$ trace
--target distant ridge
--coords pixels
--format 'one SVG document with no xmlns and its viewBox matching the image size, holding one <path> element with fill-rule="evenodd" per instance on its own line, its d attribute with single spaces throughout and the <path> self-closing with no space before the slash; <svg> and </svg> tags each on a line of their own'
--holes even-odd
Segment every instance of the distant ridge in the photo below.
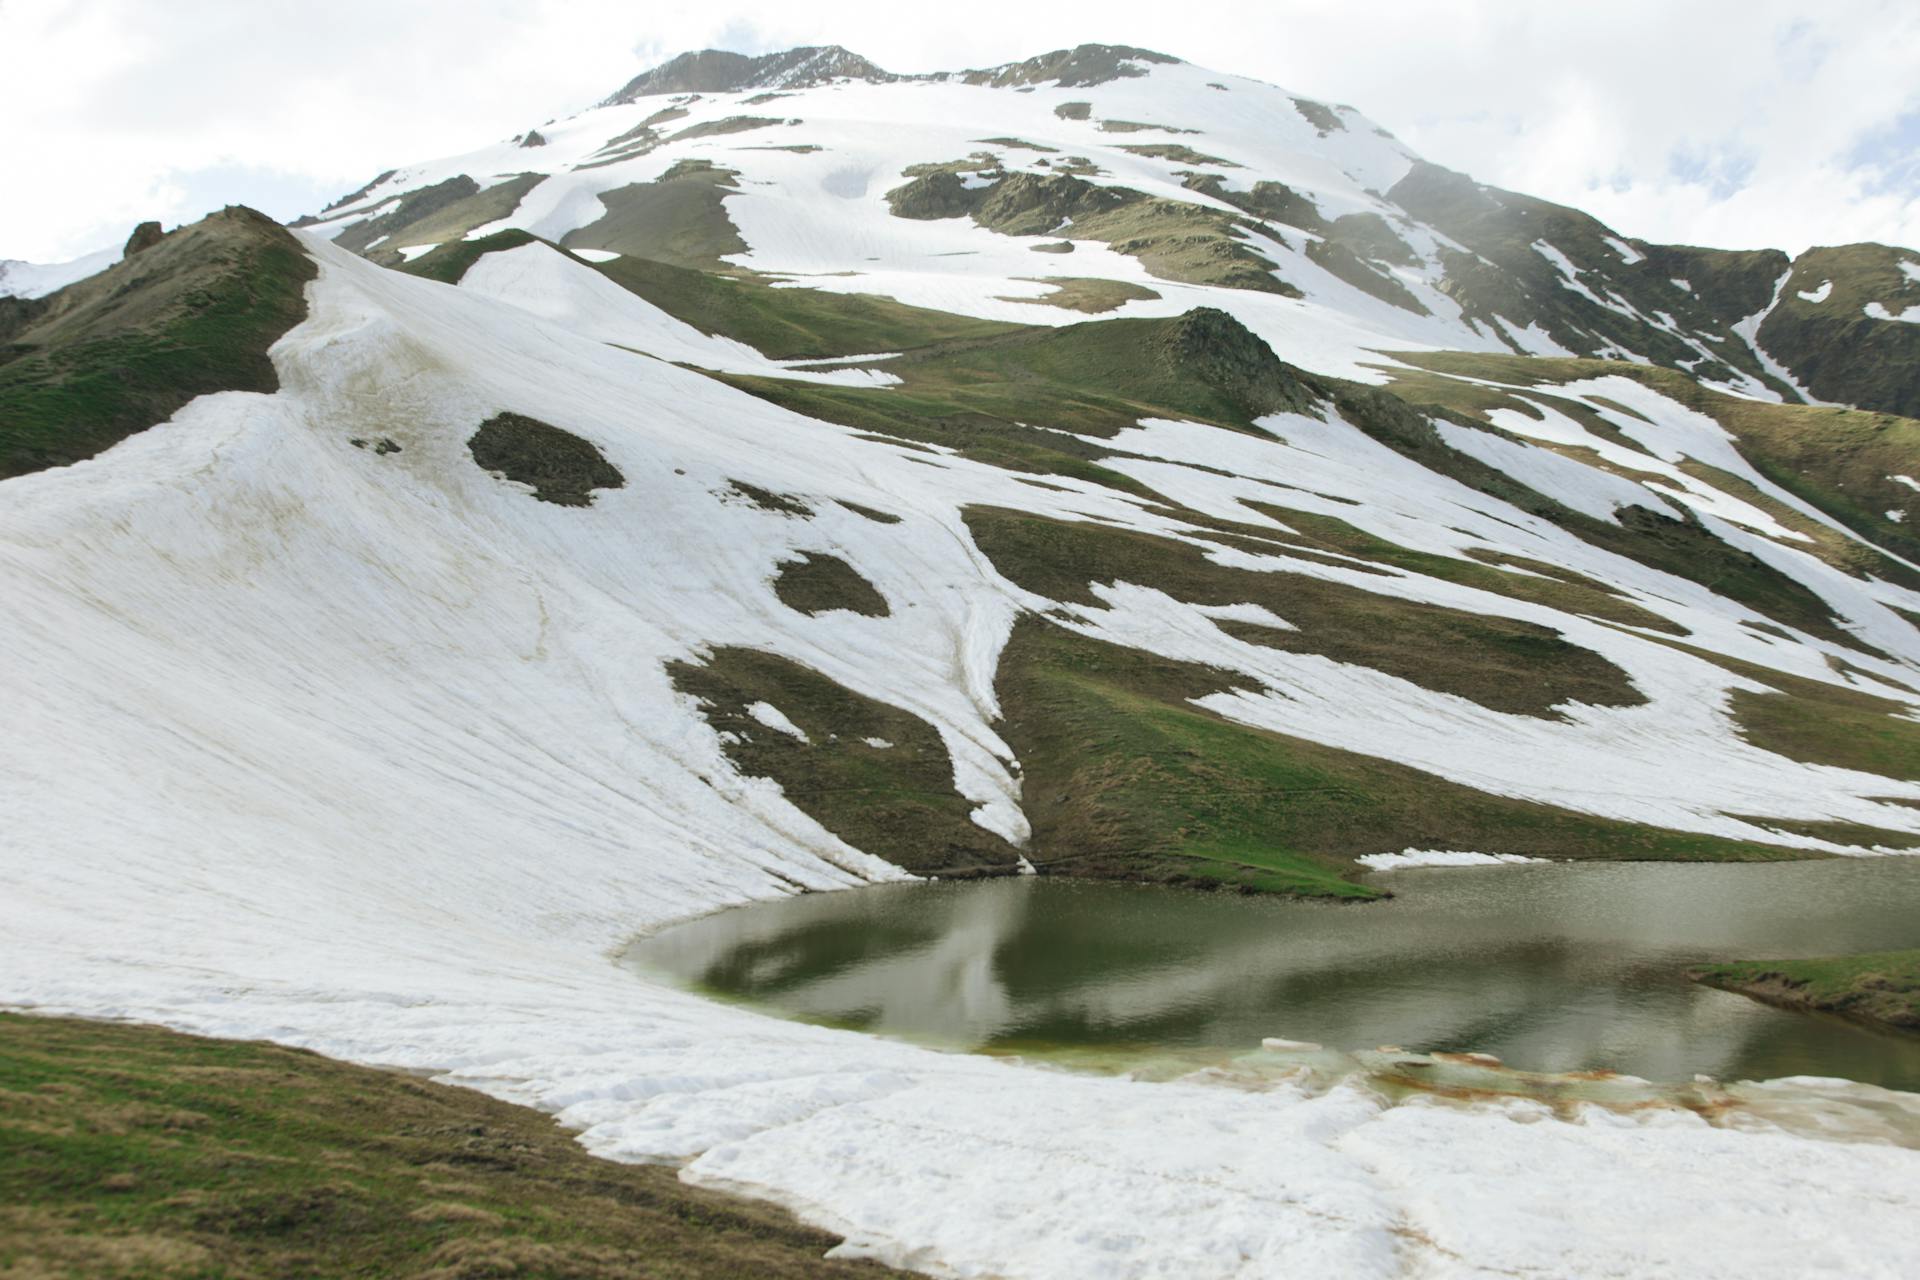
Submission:
<svg viewBox="0 0 1920 1280">
<path fill-rule="evenodd" d="M 1054 83 L 1066 88 L 1087 87 L 1147 75 L 1147 64 L 1176 65 L 1183 60 L 1162 53 L 1125 45 L 1085 44 L 987 68 L 900 76 L 841 46 L 807 46 L 756 56 L 715 49 L 685 52 L 637 76 L 599 105 L 624 105 L 643 97 L 691 93 L 798 90 L 843 79 L 885 84 L 908 80 L 957 80 L 971 84 L 1007 87 Z"/>
<path fill-rule="evenodd" d="M 755 57 L 729 51 L 710 49 L 684 53 L 639 75 L 600 105 L 621 105 L 642 97 L 686 93 L 701 93 L 808 88 L 837 79 L 853 79 L 882 84 L 900 79 L 861 56 L 836 45 L 820 47 L 809 46 Z"/>
</svg>

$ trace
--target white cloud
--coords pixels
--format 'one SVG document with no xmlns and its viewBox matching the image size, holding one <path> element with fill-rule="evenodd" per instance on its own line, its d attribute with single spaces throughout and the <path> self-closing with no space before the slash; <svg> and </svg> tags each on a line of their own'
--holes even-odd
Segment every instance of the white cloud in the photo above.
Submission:
<svg viewBox="0 0 1920 1280">
<path fill-rule="evenodd" d="M 828 0 L 805 6 L 761 0 L 643 6 L 624 0 L 188 0 L 0 0 L 0 163 L 11 197 L 0 205 L 0 255 L 43 260 L 77 254 L 121 236 L 140 217 L 184 221 L 227 199 L 256 203 L 283 217 L 307 210 L 392 165 L 466 149 L 590 104 L 650 62 L 705 44 L 754 50 L 804 43 L 842 43 L 897 71 L 992 64 L 1087 40 L 1140 44 L 1358 107 L 1433 159 L 1491 182 L 1585 207 L 1631 236 L 1743 247 L 1878 239 L 1919 244 L 1920 6 L 1871 0 L 1818 5 L 1801 0 L 1616 0 L 1607 6 L 1538 5 L 1526 0 L 1278 0 L 1206 10 L 1115 0 L 1092 9 L 978 0 L 960 21 L 904 18 L 896 2 Z"/>
</svg>

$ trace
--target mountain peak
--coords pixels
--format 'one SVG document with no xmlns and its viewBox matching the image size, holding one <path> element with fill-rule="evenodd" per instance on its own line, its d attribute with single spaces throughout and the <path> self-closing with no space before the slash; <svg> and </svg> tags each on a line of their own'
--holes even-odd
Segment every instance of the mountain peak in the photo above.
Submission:
<svg viewBox="0 0 1920 1280">
<path fill-rule="evenodd" d="M 881 84 L 899 79 L 863 57 L 837 45 L 808 46 L 757 56 L 716 49 L 685 52 L 637 76 L 601 105 L 621 105 L 646 96 L 686 93 L 730 92 L 751 89 L 793 89 L 810 87 L 836 79 L 854 79 Z"/>
<path fill-rule="evenodd" d="M 1118 79 L 1148 75 L 1147 63 L 1178 64 L 1181 59 L 1146 49 L 1124 45 L 1082 44 L 1070 49 L 1061 49 L 1013 63 L 964 73 L 966 82 L 1001 87 L 1050 83 L 1069 88 L 1094 86 Z"/>
</svg>

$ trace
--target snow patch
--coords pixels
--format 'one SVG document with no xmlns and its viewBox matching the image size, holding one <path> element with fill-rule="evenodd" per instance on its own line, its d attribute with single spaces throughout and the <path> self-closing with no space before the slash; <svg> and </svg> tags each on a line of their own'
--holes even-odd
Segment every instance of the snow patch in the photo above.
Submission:
<svg viewBox="0 0 1920 1280">
<path fill-rule="evenodd" d="M 1819 304 L 1824 302 L 1831 296 L 1833 288 L 1833 281 L 1829 279 L 1824 281 L 1815 289 L 1808 291 L 1799 291 L 1796 296 L 1803 301 L 1814 304 Z"/>
<path fill-rule="evenodd" d="M 1397 853 L 1382 853 L 1363 855 L 1355 860 L 1376 871 L 1397 870 L 1418 867 L 1462 867 L 1531 864 L 1543 863 L 1550 860 L 1513 854 L 1489 854 L 1480 852 L 1410 849 Z"/>
<path fill-rule="evenodd" d="M 1603 236 L 1605 244 L 1628 266 L 1635 265 L 1645 260 L 1646 256 L 1625 242 L 1611 235 Z"/>
<path fill-rule="evenodd" d="M 1911 305 L 1896 313 L 1891 311 L 1881 303 L 1876 301 L 1867 303 L 1863 309 L 1865 315 L 1875 320 L 1920 324 L 1920 304 Z"/>
<path fill-rule="evenodd" d="M 811 741 L 807 734 L 784 714 L 771 704 L 763 701 L 757 701 L 748 705 L 746 709 L 749 716 L 764 726 L 797 739 L 804 744 Z"/>
</svg>

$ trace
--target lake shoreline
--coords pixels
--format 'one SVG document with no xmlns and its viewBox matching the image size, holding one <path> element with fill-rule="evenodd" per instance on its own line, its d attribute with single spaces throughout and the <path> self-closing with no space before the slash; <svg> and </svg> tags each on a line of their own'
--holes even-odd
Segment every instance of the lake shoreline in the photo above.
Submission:
<svg viewBox="0 0 1920 1280">
<path fill-rule="evenodd" d="M 1792 961 L 1743 961 L 1692 967 L 1687 975 L 1697 983 L 1749 997 L 1762 1003 L 1794 1011 L 1826 1013 L 1897 1035 L 1920 1036 L 1920 950 Z"/>
</svg>

